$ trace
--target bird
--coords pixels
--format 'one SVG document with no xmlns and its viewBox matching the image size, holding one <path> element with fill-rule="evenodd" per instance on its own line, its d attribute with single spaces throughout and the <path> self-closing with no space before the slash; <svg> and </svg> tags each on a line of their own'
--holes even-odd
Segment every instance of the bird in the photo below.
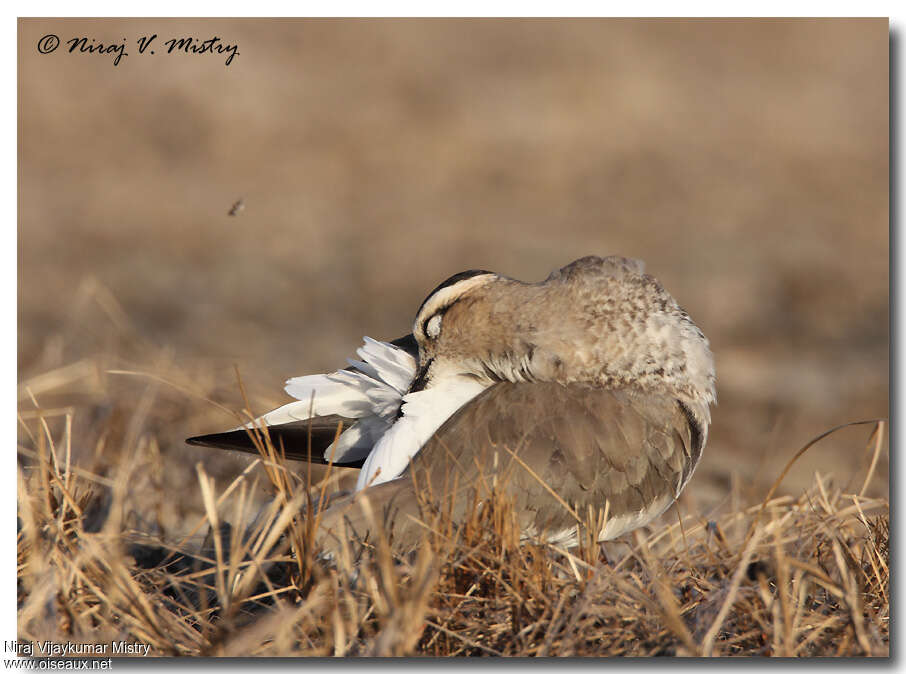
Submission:
<svg viewBox="0 0 906 674">
<path fill-rule="evenodd" d="M 542 282 L 525 282 L 485 270 L 465 270 L 446 279 L 430 292 L 417 310 L 410 334 L 387 342 L 367 338 L 344 370 L 288 379 L 285 390 L 295 400 L 230 431 L 188 438 L 189 444 L 257 453 L 250 429 L 263 426 L 286 458 L 360 469 L 354 490 L 332 500 L 320 514 L 319 542 L 330 555 L 351 536 L 363 540 L 376 536 L 377 518 L 388 528 L 395 552 L 415 549 L 429 528 L 426 511 L 445 512 L 457 523 L 501 490 L 510 499 L 522 536 L 572 548 L 579 542 L 583 512 L 605 513 L 593 534 L 597 541 L 610 540 L 643 526 L 662 514 L 679 496 L 690 479 L 707 442 L 711 405 L 716 403 L 716 374 L 709 341 L 689 315 L 638 260 L 615 255 L 583 257 L 554 271 Z"/>
</svg>

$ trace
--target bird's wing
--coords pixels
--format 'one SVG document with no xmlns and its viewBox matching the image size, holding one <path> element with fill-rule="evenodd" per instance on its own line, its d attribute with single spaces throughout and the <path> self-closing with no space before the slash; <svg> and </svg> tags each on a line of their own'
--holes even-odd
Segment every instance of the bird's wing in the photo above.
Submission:
<svg viewBox="0 0 906 674">
<path fill-rule="evenodd" d="M 424 530 L 425 503 L 462 518 L 470 505 L 500 490 L 513 502 L 523 533 L 553 540 L 575 530 L 578 518 L 585 522 L 590 505 L 597 513 L 607 507 L 608 523 L 605 539 L 641 525 L 662 512 L 675 499 L 701 455 L 703 431 L 679 401 L 669 396 L 626 389 L 608 390 L 577 384 L 501 382 L 489 388 L 455 413 L 421 449 L 401 478 L 377 486 L 338 502 L 322 514 L 323 543 L 329 548 L 340 518 L 361 536 L 369 527 L 355 503 L 366 497 L 374 513 L 383 509 L 384 517 L 394 517 L 393 535 L 399 549 L 415 546 Z"/>
<path fill-rule="evenodd" d="M 380 410 L 391 419 L 402 403 L 401 398 L 414 373 L 414 364 L 418 357 L 418 347 L 414 337 L 410 334 L 388 342 L 398 350 L 387 349 L 385 344 L 366 338 L 364 347 L 357 350 L 363 361 L 351 361 L 351 365 L 338 373 L 339 378 L 328 375 L 313 375 L 289 380 L 287 390 L 299 399 L 262 416 L 275 447 L 284 450 L 286 458 L 327 465 L 330 458 L 324 454 L 335 440 L 338 426 L 342 421 L 343 433 L 337 447 L 334 466 L 361 468 L 373 445 L 390 424 L 376 412 Z M 244 427 L 223 432 L 187 438 L 186 443 L 193 445 L 255 453 L 259 453 L 250 434 Z M 373 384 L 368 391 L 356 383 Z M 318 406 L 324 409 L 319 415 Z"/>
</svg>

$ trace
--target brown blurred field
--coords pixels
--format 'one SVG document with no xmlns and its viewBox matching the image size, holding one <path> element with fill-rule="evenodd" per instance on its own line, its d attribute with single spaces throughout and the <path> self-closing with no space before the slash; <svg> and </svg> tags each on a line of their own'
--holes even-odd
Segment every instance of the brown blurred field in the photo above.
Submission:
<svg viewBox="0 0 906 674">
<path fill-rule="evenodd" d="M 443 278 L 467 268 L 484 268 L 532 281 L 585 254 L 641 257 L 708 335 L 717 361 L 718 403 L 705 456 L 683 498 L 683 510 L 707 519 L 723 509 L 760 502 L 789 458 L 811 438 L 840 423 L 889 415 L 888 30 L 887 20 L 41 20 L 19 20 L 18 349 L 20 412 L 39 406 L 72 413 L 72 462 L 105 476 L 128 469 L 145 528 L 184 533 L 202 508 L 195 464 L 228 484 L 250 461 L 183 445 L 183 438 L 236 424 L 205 397 L 241 410 L 235 365 L 255 413 L 286 401 L 282 381 L 291 376 L 340 368 L 364 335 L 388 339 L 404 334 L 423 296 Z M 819 472 L 845 490 L 857 490 L 872 456 L 867 425 L 843 430 L 818 443 L 796 463 L 779 490 L 798 497 Z M 164 54 L 165 38 L 216 36 L 240 49 L 229 68 L 221 55 Z M 84 36 L 106 43 L 127 41 L 129 54 L 117 67 L 111 55 L 65 53 L 67 38 Z M 870 491 L 888 496 L 887 440 Z M 38 54 L 36 43 L 50 32 L 65 42 L 51 55 Z M 156 55 L 138 55 L 135 39 L 158 33 Z M 36 443 L 23 422 L 19 445 L 33 451 Z M 52 433 L 62 433 L 66 414 L 47 419 Z M 245 207 L 233 217 L 227 213 L 240 198 Z"/>
</svg>

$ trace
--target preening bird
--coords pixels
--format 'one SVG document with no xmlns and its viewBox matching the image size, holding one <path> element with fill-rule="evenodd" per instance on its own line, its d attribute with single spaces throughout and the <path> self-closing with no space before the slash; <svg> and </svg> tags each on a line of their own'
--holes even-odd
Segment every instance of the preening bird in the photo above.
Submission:
<svg viewBox="0 0 906 674">
<path fill-rule="evenodd" d="M 471 270 L 451 276 L 432 291 L 417 310 L 411 334 L 387 343 L 367 338 L 346 370 L 288 379 L 285 391 L 297 400 L 261 416 L 276 447 L 283 447 L 288 458 L 360 468 L 355 493 L 334 500 L 322 513 L 320 541 L 329 552 L 350 531 L 364 538 L 375 520 L 360 507 L 365 496 L 370 511 L 389 528 L 396 550 L 414 548 L 425 532 L 425 503 L 458 519 L 498 489 L 511 498 L 522 534 L 567 546 L 576 544 L 580 517 L 590 507 L 608 513 L 597 534 L 598 540 L 611 539 L 648 523 L 671 505 L 690 479 L 707 440 L 711 404 L 715 402 L 715 369 L 707 338 L 672 297 L 636 260 L 615 256 L 601 258 L 590 255 L 555 271 L 542 282 L 527 283 L 488 271 Z M 248 430 L 242 428 L 188 439 L 192 444 L 256 452 Z M 334 442 L 340 421 L 345 429 Z"/>
</svg>

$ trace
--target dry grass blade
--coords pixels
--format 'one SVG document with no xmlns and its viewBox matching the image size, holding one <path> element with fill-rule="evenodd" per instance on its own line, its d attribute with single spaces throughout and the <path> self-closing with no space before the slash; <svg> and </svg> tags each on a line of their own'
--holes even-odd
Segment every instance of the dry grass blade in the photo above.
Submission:
<svg viewBox="0 0 906 674">
<path fill-rule="evenodd" d="M 637 531 L 636 536 L 637 542 L 643 554 L 647 567 L 653 571 L 654 579 L 654 586 L 666 625 L 681 641 L 690 655 L 697 656 L 703 655 L 699 646 L 695 641 L 687 626 L 683 622 L 674 596 L 668 588 L 668 583 L 653 556 L 642 534 Z M 670 584 L 676 581 L 672 578 Z"/>
<path fill-rule="evenodd" d="M 885 421 L 881 420 L 878 423 L 873 433 L 875 440 L 875 445 L 869 469 L 858 495 L 863 496 L 869 485 L 874 474 L 881 451 L 885 427 Z"/>
<path fill-rule="evenodd" d="M 758 514 L 750 529 L 748 536 L 751 536 L 757 523 L 760 519 L 761 514 L 788 472 L 796 461 L 807 451 L 818 442 L 842 429 L 853 426 L 871 424 L 879 424 L 884 422 L 884 419 L 871 419 L 862 421 L 850 422 L 836 426 L 822 433 L 815 437 L 798 450 L 787 463 L 771 487 L 763 500 Z"/>
</svg>

